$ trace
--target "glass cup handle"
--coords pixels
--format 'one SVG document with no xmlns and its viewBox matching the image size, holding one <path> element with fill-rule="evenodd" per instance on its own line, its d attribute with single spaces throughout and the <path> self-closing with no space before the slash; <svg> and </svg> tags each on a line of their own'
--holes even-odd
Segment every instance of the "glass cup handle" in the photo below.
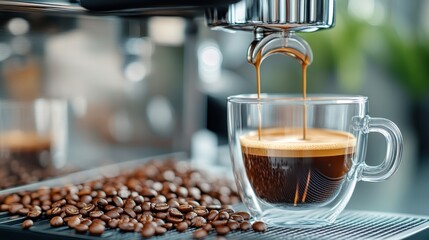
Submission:
<svg viewBox="0 0 429 240">
<path fill-rule="evenodd" d="M 376 166 L 370 166 L 363 162 L 363 169 L 361 177 L 361 180 L 371 182 L 376 182 L 383 181 L 387 179 L 393 175 L 397 170 L 400 164 L 401 159 L 403 150 L 403 138 L 401 133 L 399 129 L 396 124 L 391 121 L 387 119 L 381 118 L 374 118 L 366 117 L 365 119 L 367 123 L 366 133 L 370 133 L 373 132 L 382 134 L 385 138 L 387 147 L 384 161 L 380 164 Z"/>
</svg>

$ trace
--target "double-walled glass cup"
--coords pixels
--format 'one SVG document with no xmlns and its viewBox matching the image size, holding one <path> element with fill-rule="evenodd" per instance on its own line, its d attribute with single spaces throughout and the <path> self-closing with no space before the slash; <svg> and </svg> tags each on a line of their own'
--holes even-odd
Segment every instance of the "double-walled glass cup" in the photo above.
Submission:
<svg viewBox="0 0 429 240">
<path fill-rule="evenodd" d="M 264 95 L 258 100 L 257 95 L 240 95 L 228 97 L 228 125 L 230 149 L 235 179 L 243 202 L 254 217 L 275 225 L 294 227 L 314 227 L 332 223 L 345 207 L 353 193 L 356 183 L 360 180 L 373 182 L 382 181 L 390 177 L 398 168 L 402 153 L 403 142 L 401 132 L 392 121 L 382 118 L 373 118 L 368 115 L 368 98 L 363 96 L 329 95 L 310 95 L 305 99 L 297 95 Z M 365 163 L 368 134 L 374 132 L 379 133 L 385 138 L 387 147 L 384 160 L 377 166 L 370 166 Z"/>
</svg>

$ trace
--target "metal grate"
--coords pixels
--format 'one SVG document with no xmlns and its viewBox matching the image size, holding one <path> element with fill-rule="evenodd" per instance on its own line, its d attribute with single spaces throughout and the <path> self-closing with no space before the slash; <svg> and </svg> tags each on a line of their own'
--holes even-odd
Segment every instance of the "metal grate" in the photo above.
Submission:
<svg viewBox="0 0 429 240">
<path fill-rule="evenodd" d="M 405 238 L 424 230 L 429 227 L 429 217 L 411 215 L 393 214 L 373 212 L 355 211 L 345 211 L 337 220 L 334 224 L 325 227 L 308 229 L 269 227 L 267 233 L 257 233 L 252 231 L 242 232 L 232 232 L 227 235 L 228 239 L 286 239 L 315 239 L 319 240 L 328 239 L 345 239 L 349 240 L 356 239 L 400 239 Z M 0 213 L 0 231 L 2 236 L 18 238 L 20 239 L 24 237 L 34 239 L 122 239 L 141 239 L 140 233 L 125 233 L 118 230 L 106 230 L 101 237 L 96 237 L 85 234 L 78 234 L 66 226 L 55 228 L 50 227 L 48 219 L 38 220 L 30 230 L 21 230 L 21 224 L 25 217 L 11 216 L 6 213 Z M 154 237 L 151 239 L 192 239 L 192 234 L 193 228 L 183 233 L 179 233 L 175 231 L 170 231 L 160 237 Z M 216 239 L 216 234 L 212 232 L 206 239 Z"/>
</svg>

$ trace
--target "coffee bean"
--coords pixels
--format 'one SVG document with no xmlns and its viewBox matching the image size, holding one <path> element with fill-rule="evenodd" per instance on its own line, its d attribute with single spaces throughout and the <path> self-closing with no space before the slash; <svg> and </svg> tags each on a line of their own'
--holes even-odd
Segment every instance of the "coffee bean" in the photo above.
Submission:
<svg viewBox="0 0 429 240">
<path fill-rule="evenodd" d="M 108 223 L 107 225 L 111 228 L 115 229 L 116 228 L 118 227 L 119 223 L 120 220 L 118 219 L 111 219 Z"/>
<path fill-rule="evenodd" d="M 141 207 L 141 206 L 138 205 L 134 207 L 133 210 L 134 212 L 138 214 L 142 212 L 143 211 Z"/>
<path fill-rule="evenodd" d="M 121 230 L 127 232 L 134 231 L 134 224 L 130 222 L 122 222 L 124 223 L 120 223 L 118 226 Z"/>
<path fill-rule="evenodd" d="M 215 231 L 216 231 L 218 235 L 225 235 L 230 232 L 230 228 L 229 227 L 224 225 L 219 225 L 221 226 L 217 226 L 215 227 Z"/>
<path fill-rule="evenodd" d="M 19 210 L 23 208 L 23 205 L 18 203 L 12 203 L 9 208 L 8 210 L 10 214 L 17 214 Z"/>
<path fill-rule="evenodd" d="M 23 208 L 19 209 L 17 213 L 20 215 L 24 216 L 28 214 L 30 210 L 27 208 Z"/>
<path fill-rule="evenodd" d="M 204 207 L 198 207 L 194 209 L 194 211 L 198 216 L 202 216 L 204 217 L 208 215 L 209 213 L 209 211 Z"/>
<path fill-rule="evenodd" d="M 166 223 L 162 226 L 168 230 L 172 229 L 173 227 L 173 223 L 169 222 Z"/>
<path fill-rule="evenodd" d="M 174 223 L 176 223 L 174 224 L 179 223 L 183 221 L 183 216 L 182 218 L 176 217 L 174 217 L 170 215 L 168 215 L 166 219 L 168 222 Z"/>
<path fill-rule="evenodd" d="M 163 212 L 168 210 L 169 209 L 169 205 L 166 203 L 156 203 L 155 207 L 153 208 L 157 211 L 159 211 Z"/>
<path fill-rule="evenodd" d="M 208 204 L 207 209 L 212 210 L 221 210 L 221 205 L 209 205 Z"/>
<path fill-rule="evenodd" d="M 53 217 L 50 221 L 50 225 L 54 227 L 58 227 L 63 225 L 64 221 L 63 220 L 60 216 L 57 216 Z"/>
<path fill-rule="evenodd" d="M 27 220 L 23 221 L 22 226 L 23 229 L 28 229 L 33 226 L 34 222 L 30 219 L 25 219 Z"/>
<path fill-rule="evenodd" d="M 210 232 L 213 228 L 211 224 L 207 223 L 208 224 L 205 224 L 202 228 L 208 232 Z"/>
<path fill-rule="evenodd" d="M 91 212 L 90 211 L 89 216 L 92 218 L 97 218 L 101 217 L 104 213 L 104 212 L 99 210 L 95 210 Z"/>
<path fill-rule="evenodd" d="M 234 215 L 230 215 L 230 219 L 235 221 L 240 222 L 244 221 L 244 219 L 241 215 L 237 214 L 232 214 Z"/>
<path fill-rule="evenodd" d="M 84 195 L 80 197 L 80 202 L 88 204 L 89 203 L 92 201 L 92 197 L 89 195 Z"/>
<path fill-rule="evenodd" d="M 111 210 L 107 212 L 106 212 L 105 216 L 106 215 L 111 218 L 118 218 L 120 217 L 120 213 L 115 209 L 113 210 Z"/>
<path fill-rule="evenodd" d="M 86 224 L 84 225 L 90 226 L 92 223 L 93 222 L 89 219 L 83 219 L 81 222 L 81 224 Z"/>
<path fill-rule="evenodd" d="M 178 209 L 180 212 L 185 213 L 189 212 L 193 210 L 193 206 L 189 205 L 188 205 L 183 204 L 179 206 Z"/>
<path fill-rule="evenodd" d="M 243 231 L 246 231 L 250 229 L 251 225 L 249 222 L 245 221 L 244 223 L 243 221 L 240 225 L 240 229 Z"/>
<path fill-rule="evenodd" d="M 167 203 L 170 207 L 171 208 L 178 208 L 180 206 L 178 202 L 176 200 L 172 199 L 170 199 Z"/>
<path fill-rule="evenodd" d="M 192 211 L 190 212 L 189 212 L 185 215 L 185 219 L 190 220 L 191 220 L 198 216 L 197 213 L 196 213 Z"/>
<path fill-rule="evenodd" d="M 107 224 L 102 220 L 97 218 L 92 220 L 92 224 L 100 224 L 104 226 Z"/>
<path fill-rule="evenodd" d="M 81 223 L 81 221 L 79 217 L 77 216 L 73 216 L 67 221 L 67 225 L 71 228 L 74 228 Z"/>
<path fill-rule="evenodd" d="M 161 226 L 157 226 L 155 229 L 155 235 L 157 235 L 157 236 L 165 234 L 167 231 L 167 229 Z"/>
<path fill-rule="evenodd" d="M 114 203 L 117 207 L 122 207 L 124 206 L 124 202 L 123 202 L 122 198 L 121 198 L 118 196 L 113 196 L 112 199 Z"/>
<path fill-rule="evenodd" d="M 109 211 L 114 209 L 117 208 L 113 205 L 108 204 L 108 206 L 107 204 L 104 208 L 104 211 Z"/>
<path fill-rule="evenodd" d="M 21 200 L 20 196 L 17 194 L 13 194 L 8 196 L 4 199 L 4 204 L 11 205 L 9 204 L 17 203 Z"/>
<path fill-rule="evenodd" d="M 125 207 L 124 211 L 126 214 L 132 218 L 135 218 L 136 217 L 136 213 L 132 210 L 134 209 L 126 208 Z"/>
<path fill-rule="evenodd" d="M 180 222 L 176 224 L 176 227 L 177 231 L 182 232 L 186 231 L 188 228 L 188 224 L 185 222 Z"/>
<path fill-rule="evenodd" d="M 144 202 L 144 197 L 140 195 L 137 196 L 133 198 L 135 199 L 133 199 L 136 204 L 140 204 Z"/>
<path fill-rule="evenodd" d="M 107 222 L 111 220 L 112 218 L 105 214 L 104 214 L 102 215 L 101 215 L 100 219 L 104 221 L 105 222 Z"/>
<path fill-rule="evenodd" d="M 141 235 L 146 238 L 149 238 L 155 235 L 156 231 L 156 227 L 155 229 L 151 224 L 145 224 L 142 230 L 141 231 Z"/>
<path fill-rule="evenodd" d="M 238 229 L 239 227 L 240 229 L 240 223 L 236 221 L 232 220 L 229 220 L 227 224 L 227 225 L 230 229 L 231 230 L 233 231 Z"/>
<path fill-rule="evenodd" d="M 208 234 L 206 230 L 202 229 L 197 229 L 199 230 L 195 230 L 193 233 L 193 238 L 196 239 L 201 239 L 207 237 Z"/>
<path fill-rule="evenodd" d="M 151 207 L 151 206 L 150 202 L 144 202 L 142 205 L 143 212 L 144 211 L 150 211 Z"/>
<path fill-rule="evenodd" d="M 214 220 L 216 221 L 212 221 L 211 223 L 214 227 L 226 225 L 228 221 L 226 220 Z"/>
<path fill-rule="evenodd" d="M 127 199 L 126 201 L 125 199 L 124 208 L 128 208 L 133 209 L 135 206 L 136 208 L 136 203 L 135 201 L 131 199 Z"/>
<path fill-rule="evenodd" d="M 243 218 L 243 219 L 247 221 L 248 220 L 250 220 L 250 214 L 246 212 L 236 212 L 235 214 L 241 215 Z"/>
<path fill-rule="evenodd" d="M 27 215 L 28 218 L 38 218 L 42 213 L 42 211 L 38 209 L 33 208 L 33 209 L 28 212 Z"/>
<path fill-rule="evenodd" d="M 175 208 L 172 208 L 168 210 L 168 214 L 173 217 L 179 218 L 183 218 L 184 217 L 182 212 L 179 210 Z"/>
<path fill-rule="evenodd" d="M 265 232 L 267 228 L 267 227 L 265 223 L 260 221 L 257 221 L 252 224 L 252 229 L 256 232 Z"/>
<path fill-rule="evenodd" d="M 84 207 L 81 209 L 81 213 L 83 214 L 87 214 L 95 209 L 95 205 L 91 203 L 88 204 Z M 83 210 L 85 213 L 82 213 Z"/>
<path fill-rule="evenodd" d="M 9 211 L 10 205 L 8 204 L 1 204 L 0 207 L 0 211 Z"/>
<path fill-rule="evenodd" d="M 213 221 L 216 217 L 218 215 L 218 211 L 216 210 L 212 210 L 209 212 L 209 216 L 208 214 L 207 218 L 209 221 Z"/>
<path fill-rule="evenodd" d="M 191 220 L 191 226 L 198 227 L 196 228 L 202 227 L 205 223 L 206 225 L 206 219 L 200 216 L 198 216 Z"/>
<path fill-rule="evenodd" d="M 216 220 L 225 220 L 229 219 L 229 214 L 226 212 L 221 212 L 223 211 L 219 212 L 218 216 L 217 216 Z"/>
<path fill-rule="evenodd" d="M 96 223 L 92 223 L 90 227 L 89 228 L 89 233 L 92 235 L 98 236 L 103 234 L 104 230 L 105 230 L 105 226 L 101 224 Z"/>
<path fill-rule="evenodd" d="M 163 212 L 157 212 L 156 214 L 156 218 L 163 219 L 167 218 L 168 214 L 169 213 Z"/>
<path fill-rule="evenodd" d="M 21 203 L 25 205 L 29 205 L 30 204 L 32 200 L 30 196 L 28 195 L 24 195 L 21 200 Z"/>
<path fill-rule="evenodd" d="M 134 232 L 141 232 L 142 228 L 143 230 L 144 225 L 142 223 L 138 222 L 136 223 L 134 223 Z M 133 220 L 135 220 L 134 218 Z"/>
<path fill-rule="evenodd" d="M 67 204 L 65 203 L 67 203 L 65 199 L 60 199 L 62 200 L 59 200 L 52 204 L 52 208 L 61 207 L 65 205 Z"/>
<path fill-rule="evenodd" d="M 82 224 L 78 224 L 75 228 L 75 231 L 78 233 L 83 233 L 87 232 L 89 228 L 88 225 L 81 223 Z"/>
<path fill-rule="evenodd" d="M 227 205 L 226 206 L 222 206 L 222 209 L 218 211 L 220 212 L 218 213 L 225 212 L 229 214 L 233 213 L 235 212 L 232 207 L 233 206 Z"/>
<path fill-rule="evenodd" d="M 143 188 L 141 192 L 141 194 L 142 196 L 151 198 L 157 196 L 157 192 L 155 190 L 148 188 Z"/>
<path fill-rule="evenodd" d="M 74 215 L 78 215 L 79 213 L 79 209 L 76 207 L 72 205 L 67 205 L 65 208 L 65 213 L 69 216 Z"/>
</svg>

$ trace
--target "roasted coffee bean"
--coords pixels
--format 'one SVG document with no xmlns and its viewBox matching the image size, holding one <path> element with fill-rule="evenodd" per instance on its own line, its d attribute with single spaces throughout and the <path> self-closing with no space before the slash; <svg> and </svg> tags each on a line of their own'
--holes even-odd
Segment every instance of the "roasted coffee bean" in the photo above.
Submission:
<svg viewBox="0 0 429 240">
<path fill-rule="evenodd" d="M 25 219 L 27 220 L 23 221 L 22 226 L 23 229 L 28 229 L 34 225 L 34 222 L 30 219 Z"/>
<path fill-rule="evenodd" d="M 207 237 L 208 234 L 206 230 L 202 229 L 198 229 L 194 231 L 193 234 L 193 238 L 198 239 L 204 238 Z"/>
<path fill-rule="evenodd" d="M 102 198 L 98 198 L 95 202 L 95 206 L 96 205 L 101 208 L 102 208 L 107 205 L 108 205 L 108 201 L 106 199 Z"/>
<path fill-rule="evenodd" d="M 192 212 L 188 212 L 185 216 L 185 219 L 190 220 L 191 220 L 198 216 L 197 213 L 194 212 L 194 211 L 190 211 Z"/>
<path fill-rule="evenodd" d="M 178 209 L 180 212 L 185 213 L 189 212 L 193 210 L 193 206 L 189 205 L 188 205 L 183 204 L 179 206 Z"/>
<path fill-rule="evenodd" d="M 151 199 L 151 202 L 154 203 L 166 203 L 167 201 L 166 197 L 162 195 L 159 195 Z"/>
<path fill-rule="evenodd" d="M 141 233 L 142 237 L 147 238 L 149 238 L 155 235 L 156 231 L 156 227 L 155 229 L 151 224 L 144 224 L 143 229 L 142 228 Z"/>
<path fill-rule="evenodd" d="M 10 207 L 10 205 L 8 204 L 1 204 L 0 209 L 0 211 L 8 211 Z"/>
<path fill-rule="evenodd" d="M 230 228 L 229 227 L 224 225 L 219 225 L 221 226 L 217 226 L 215 227 L 215 231 L 216 231 L 218 235 L 225 235 L 229 233 L 230 232 Z"/>
<path fill-rule="evenodd" d="M 150 202 L 144 202 L 142 205 L 142 210 L 145 211 L 150 211 L 151 207 L 151 206 Z"/>
<path fill-rule="evenodd" d="M 243 218 L 243 220 L 250 220 L 250 214 L 246 212 L 236 212 L 235 214 L 241 215 Z"/>
<path fill-rule="evenodd" d="M 176 227 L 177 231 L 182 232 L 186 231 L 188 228 L 188 224 L 185 222 L 180 222 L 176 224 Z"/>
<path fill-rule="evenodd" d="M 136 217 L 136 213 L 132 210 L 134 209 L 126 208 L 124 209 L 124 213 L 131 217 L 131 218 L 135 218 Z"/>
<path fill-rule="evenodd" d="M 148 188 L 143 188 L 141 192 L 141 194 L 142 196 L 151 198 L 157 196 L 158 194 L 155 190 Z"/>
<path fill-rule="evenodd" d="M 28 195 L 24 195 L 21 199 L 21 203 L 25 205 L 29 205 L 30 204 L 32 200 L 30 196 Z"/>
<path fill-rule="evenodd" d="M 233 213 L 235 212 L 232 207 L 233 206 L 229 206 L 230 205 L 226 206 L 222 206 L 222 209 L 218 211 L 220 212 L 218 213 L 225 212 L 229 214 Z"/>
<path fill-rule="evenodd" d="M 173 227 L 173 223 L 169 222 L 166 223 L 162 226 L 168 230 L 172 229 Z"/>
<path fill-rule="evenodd" d="M 194 209 L 201 206 L 200 205 L 197 201 L 192 200 L 188 200 L 187 203 L 192 206 L 194 207 Z M 206 208 L 204 207 L 203 207 L 204 209 Z"/>
<path fill-rule="evenodd" d="M 131 199 L 127 199 L 124 204 L 124 208 L 128 208 L 133 209 L 135 206 L 136 208 L 136 203 L 135 201 Z"/>
<path fill-rule="evenodd" d="M 155 235 L 157 235 L 157 236 L 165 234 L 167 231 L 167 229 L 161 226 L 157 226 L 155 229 Z"/>
<path fill-rule="evenodd" d="M 183 218 L 184 217 L 182 212 L 175 208 L 172 208 L 168 210 L 168 214 L 173 217 L 179 218 Z"/>
<path fill-rule="evenodd" d="M 9 208 L 8 210 L 10 214 L 17 214 L 19 210 L 23 208 L 23 205 L 18 203 L 12 203 Z"/>
<path fill-rule="evenodd" d="M 28 212 L 27 215 L 28 218 L 38 218 L 42 213 L 42 211 L 38 209 L 34 208 Z"/>
<path fill-rule="evenodd" d="M 121 214 L 124 212 L 123 208 L 119 207 L 117 207 L 113 209 L 112 210 L 116 211 Z"/>
<path fill-rule="evenodd" d="M 170 207 L 171 208 L 178 208 L 180 206 L 178 202 L 176 200 L 172 199 L 170 199 L 167 203 Z"/>
<path fill-rule="evenodd" d="M 92 224 L 100 224 L 104 226 L 107 224 L 102 220 L 98 218 L 92 220 Z"/>
<path fill-rule="evenodd" d="M 82 221 L 81 219 L 81 224 L 86 224 L 84 225 L 90 226 L 92 223 L 93 222 L 89 219 L 83 219 Z"/>
<path fill-rule="evenodd" d="M 176 223 L 174 224 L 179 223 L 183 221 L 183 217 L 181 218 L 175 217 L 168 215 L 166 219 L 168 222 L 174 223 Z"/>
<path fill-rule="evenodd" d="M 121 198 L 118 196 L 113 196 L 112 199 L 114 203 L 117 207 L 122 207 L 124 206 L 124 202 L 123 202 L 122 198 Z"/>
<path fill-rule="evenodd" d="M 66 201 L 65 199 L 60 199 L 62 200 L 59 200 L 55 202 L 52 204 L 52 208 L 65 206 L 67 202 Z"/>
<path fill-rule="evenodd" d="M 81 221 L 79 217 L 77 216 L 73 216 L 67 221 L 67 225 L 71 228 L 74 228 L 81 223 Z"/>
<path fill-rule="evenodd" d="M 14 203 L 18 203 L 21 199 L 21 197 L 17 194 L 13 194 L 8 196 L 4 199 L 4 204 L 8 204 L 9 205 Z"/>
<path fill-rule="evenodd" d="M 212 210 L 218 210 L 216 211 L 221 210 L 221 205 L 209 205 L 208 204 L 207 209 Z"/>
<path fill-rule="evenodd" d="M 106 212 L 105 216 L 106 215 L 111 218 L 118 218 L 120 217 L 120 213 L 115 209 L 113 210 L 111 210 L 107 212 Z"/>
<path fill-rule="evenodd" d="M 246 222 L 242 222 L 240 225 L 240 229 L 243 231 L 246 231 L 250 229 L 251 228 L 251 224 L 249 222 L 245 221 Z"/>
<path fill-rule="evenodd" d="M 260 221 L 257 221 L 252 224 L 252 229 L 256 232 L 265 232 L 267 228 L 267 227 L 265 223 Z"/>
<path fill-rule="evenodd" d="M 226 225 L 228 221 L 226 220 L 214 220 L 216 221 L 212 221 L 211 223 L 214 227 Z"/>
<path fill-rule="evenodd" d="M 237 214 L 232 214 L 234 215 L 230 215 L 230 219 L 235 221 L 240 222 L 244 221 L 244 219 L 241 215 Z"/>
<path fill-rule="evenodd" d="M 204 217 L 208 215 L 209 213 L 207 209 L 205 208 L 195 208 L 194 211 L 198 216 L 202 216 Z"/>
<path fill-rule="evenodd" d="M 163 212 L 157 212 L 155 216 L 156 218 L 163 219 L 167 218 L 168 214 L 169 213 Z"/>
<path fill-rule="evenodd" d="M 81 209 L 81 213 L 83 214 L 87 214 L 95 209 L 95 205 L 91 203 L 88 204 L 84 207 Z M 82 213 L 83 210 L 85 213 Z"/>
<path fill-rule="evenodd" d="M 78 215 L 79 213 L 79 209 L 75 206 L 71 205 L 67 205 L 65 208 L 65 213 L 69 216 L 74 215 Z"/>
<path fill-rule="evenodd" d="M 80 197 L 80 202 L 88 204 L 89 203 L 94 199 L 89 195 L 84 195 Z"/>
<path fill-rule="evenodd" d="M 139 221 L 144 224 L 148 222 L 154 221 L 153 220 L 153 219 L 152 215 L 143 214 Z"/>
<path fill-rule="evenodd" d="M 23 208 L 19 209 L 17 213 L 20 215 L 24 216 L 28 214 L 30 210 L 27 208 Z"/>
<path fill-rule="evenodd" d="M 118 219 L 111 219 L 108 223 L 107 225 L 111 228 L 113 228 L 113 229 L 118 227 L 119 223 L 120 220 Z"/>
<path fill-rule="evenodd" d="M 140 204 L 144 202 L 144 197 L 140 195 L 137 196 L 133 198 L 135 199 L 133 199 L 136 204 Z"/>
<path fill-rule="evenodd" d="M 202 227 L 205 223 L 206 225 L 206 219 L 200 216 L 198 216 L 191 220 L 191 226 L 198 227 L 196 228 Z"/>
<path fill-rule="evenodd" d="M 143 211 L 141 207 L 141 206 L 138 205 L 134 207 L 133 210 L 136 214 L 138 214 L 142 212 Z"/>
<path fill-rule="evenodd" d="M 154 206 L 154 210 L 163 212 L 168 210 L 169 209 L 169 205 L 166 203 L 156 203 L 155 208 Z"/>
<path fill-rule="evenodd" d="M 215 219 L 218 214 L 218 211 L 216 210 L 211 210 L 208 215 L 207 218 L 207 220 L 212 221 Z"/>
<path fill-rule="evenodd" d="M 90 211 L 89 216 L 92 218 L 97 218 L 101 217 L 104 213 L 104 212 L 99 210 L 95 210 L 91 212 Z"/>
<path fill-rule="evenodd" d="M 112 210 L 116 208 L 114 205 L 109 205 L 111 204 L 107 205 L 104 207 L 104 211 L 108 211 Z"/>
<path fill-rule="evenodd" d="M 141 232 L 142 228 L 143 230 L 144 225 L 142 223 L 138 222 L 134 224 L 134 232 Z"/>
<path fill-rule="evenodd" d="M 89 228 L 88 225 L 81 223 L 82 224 L 78 224 L 75 228 L 75 231 L 78 233 L 85 233 L 87 232 Z"/>
<path fill-rule="evenodd" d="M 218 217 L 214 219 L 218 220 L 225 220 L 229 219 L 229 214 L 226 212 L 219 212 L 218 216 L 216 216 Z"/>
<path fill-rule="evenodd" d="M 53 217 L 50 221 L 50 225 L 54 227 L 58 227 L 63 225 L 64 223 L 63 218 L 60 217 L 60 216 L 57 216 Z"/>
<path fill-rule="evenodd" d="M 238 229 L 240 227 L 240 223 L 236 221 L 232 220 L 229 220 L 227 224 L 227 225 L 230 229 L 231 230 L 233 231 Z"/>
<path fill-rule="evenodd" d="M 95 223 L 93 223 L 89 228 L 89 233 L 92 235 L 98 236 L 103 234 L 104 230 L 105 230 L 105 226 L 101 224 Z"/>
<path fill-rule="evenodd" d="M 102 215 L 101 215 L 100 219 L 104 221 L 105 222 L 107 222 L 111 220 L 112 218 L 105 214 L 104 214 Z"/>
<path fill-rule="evenodd" d="M 208 224 L 205 224 L 202 228 L 208 232 L 210 232 L 213 228 L 211 224 L 207 223 Z"/>
<path fill-rule="evenodd" d="M 118 226 L 121 230 L 127 232 L 134 231 L 134 224 L 130 222 L 122 222 L 124 223 L 120 223 Z"/>
</svg>

